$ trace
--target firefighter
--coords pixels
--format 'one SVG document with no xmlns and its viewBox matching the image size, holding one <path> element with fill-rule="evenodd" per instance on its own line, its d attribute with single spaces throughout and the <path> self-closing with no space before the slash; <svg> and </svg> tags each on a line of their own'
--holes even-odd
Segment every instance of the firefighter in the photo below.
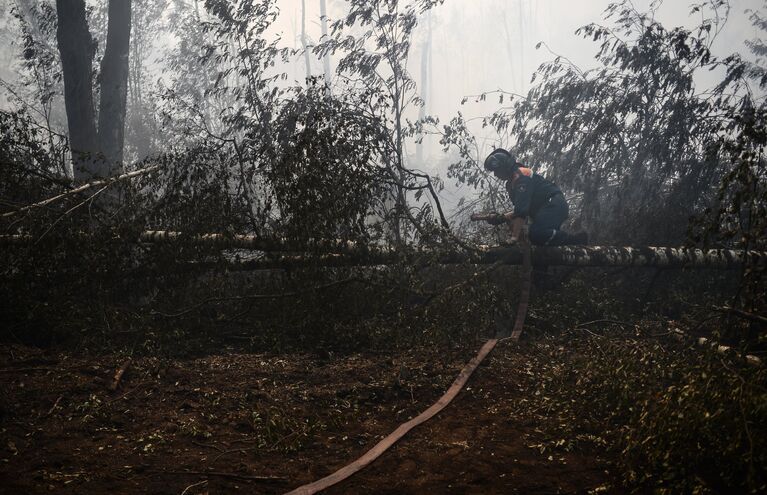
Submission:
<svg viewBox="0 0 767 495">
<path fill-rule="evenodd" d="M 489 222 L 496 225 L 512 221 L 516 218 L 524 219 L 528 217 L 532 220 L 528 230 L 531 244 L 553 246 L 560 245 L 587 244 L 588 238 L 587 233 L 571 234 L 561 230 L 561 226 L 568 216 L 568 204 L 560 189 L 553 183 L 517 162 L 513 154 L 503 148 L 497 148 L 487 157 L 484 163 L 485 169 L 506 182 L 506 187 L 514 206 L 514 211 L 502 215 Z"/>
</svg>

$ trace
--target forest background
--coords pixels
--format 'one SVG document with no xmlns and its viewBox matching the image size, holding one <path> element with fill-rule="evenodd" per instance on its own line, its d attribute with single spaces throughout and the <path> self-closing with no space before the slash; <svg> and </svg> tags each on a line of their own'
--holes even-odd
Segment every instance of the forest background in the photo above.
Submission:
<svg viewBox="0 0 767 495">
<path fill-rule="evenodd" d="M 95 2 L 18 0 L 0 4 L 1 63 L 0 170 L 3 282 L 0 294 L 1 338 L 14 344 L 84 353 L 173 356 L 214 352 L 235 338 L 251 352 L 311 352 L 325 357 L 354 352 L 394 352 L 415 345 L 460 350 L 484 337 L 513 311 L 520 273 L 509 267 L 476 268 L 481 245 L 504 243 L 504 230 L 469 222 L 469 213 L 510 209 L 505 189 L 482 169 L 482 159 L 494 146 L 512 146 L 521 160 L 561 185 L 572 206 L 569 228 L 588 230 L 595 244 L 680 246 L 739 250 L 745 261 L 738 270 L 552 270 L 536 289 L 527 335 L 573 351 L 557 358 L 579 372 L 562 377 L 552 408 L 587 425 L 592 445 L 609 445 L 622 483 L 640 490 L 649 486 L 685 490 L 765 489 L 765 369 L 748 365 L 767 352 L 764 252 L 767 248 L 767 132 L 765 2 L 532 2 L 416 0 L 286 2 L 243 0 Z M 712 347 L 693 353 L 697 336 L 728 346 L 726 360 Z M 596 321 L 605 325 L 602 333 L 572 333 Z"/>
</svg>

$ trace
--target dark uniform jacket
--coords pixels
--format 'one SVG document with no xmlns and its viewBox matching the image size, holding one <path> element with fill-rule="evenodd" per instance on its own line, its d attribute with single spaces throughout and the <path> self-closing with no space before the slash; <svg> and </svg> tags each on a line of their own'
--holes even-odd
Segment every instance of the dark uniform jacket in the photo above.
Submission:
<svg viewBox="0 0 767 495">
<path fill-rule="evenodd" d="M 542 176 L 525 167 L 519 167 L 513 179 L 506 182 L 506 187 L 509 194 L 514 205 L 514 216 L 518 216 L 522 217 L 529 216 L 534 217 L 541 207 L 548 202 L 551 197 L 557 194 L 561 194 L 561 190 L 553 183 L 549 181 Z"/>
</svg>

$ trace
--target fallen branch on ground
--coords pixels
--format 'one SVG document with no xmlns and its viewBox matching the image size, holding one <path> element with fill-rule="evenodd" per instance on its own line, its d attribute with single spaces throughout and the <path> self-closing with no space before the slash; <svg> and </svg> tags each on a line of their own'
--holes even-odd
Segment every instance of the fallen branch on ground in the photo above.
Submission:
<svg viewBox="0 0 767 495">
<path fill-rule="evenodd" d="M 599 319 L 578 324 L 573 328 L 580 328 L 588 326 L 597 323 L 607 323 L 614 324 L 626 327 L 636 327 L 636 325 L 616 320 L 608 319 Z"/>
<path fill-rule="evenodd" d="M 197 486 L 199 486 L 208 483 L 208 480 L 205 480 L 200 482 L 194 483 L 188 486 L 182 491 L 181 495 L 186 495 L 187 492 L 191 489 Z"/>
<path fill-rule="evenodd" d="M 720 354 L 725 354 L 734 353 L 745 361 L 749 365 L 757 367 L 763 366 L 762 359 L 757 356 L 749 354 L 743 354 L 738 352 L 730 346 L 722 345 L 705 337 L 700 337 L 696 339 L 697 346 L 708 347 Z M 671 333 L 673 335 L 680 339 L 689 338 L 687 334 L 681 330 L 677 329 L 673 329 Z"/>
<path fill-rule="evenodd" d="M 56 400 L 53 405 L 45 415 L 46 417 L 51 415 L 58 406 L 63 397 L 64 396 L 59 396 Z"/>
<path fill-rule="evenodd" d="M 219 477 L 255 481 L 285 481 L 285 477 L 267 476 L 243 475 L 235 473 L 219 472 L 195 471 L 160 471 L 155 474 L 182 475 L 205 476 Z"/>
<path fill-rule="evenodd" d="M 117 390 L 124 375 L 133 360 L 129 357 L 117 371 L 115 375 L 112 383 L 109 388 L 113 392 Z"/>
<path fill-rule="evenodd" d="M 719 312 L 723 313 L 732 314 L 741 318 L 752 321 L 764 324 L 767 324 L 767 317 L 766 317 L 734 308 L 728 307 L 714 307 L 713 310 Z"/>
</svg>

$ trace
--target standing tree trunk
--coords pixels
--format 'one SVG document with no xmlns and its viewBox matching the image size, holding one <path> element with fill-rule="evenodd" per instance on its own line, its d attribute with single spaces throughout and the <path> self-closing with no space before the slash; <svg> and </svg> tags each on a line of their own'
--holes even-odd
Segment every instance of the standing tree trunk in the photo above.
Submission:
<svg viewBox="0 0 767 495">
<path fill-rule="evenodd" d="M 101 91 L 98 128 L 99 148 L 103 154 L 106 161 L 105 168 L 109 175 L 118 170 L 123 159 L 123 155 L 128 73 L 128 59 L 130 43 L 131 19 L 131 0 L 110 0 L 108 10 L 108 29 L 106 46 L 101 65 Z"/>
<path fill-rule="evenodd" d="M 107 177 L 113 173 L 123 154 L 125 114 L 127 92 L 128 60 L 131 20 L 131 0 L 110 0 L 107 41 L 101 68 L 101 101 L 99 114 L 98 131 L 95 120 L 93 98 L 92 61 L 96 47 L 87 24 L 84 0 L 56 0 L 58 22 L 57 39 L 61 56 L 65 90 L 65 102 L 73 161 L 75 181 L 87 180 L 95 176 Z"/>
<path fill-rule="evenodd" d="M 427 34 L 421 48 L 420 86 L 421 91 L 420 96 L 422 103 L 419 109 L 419 120 L 423 121 L 427 113 L 427 102 L 430 97 L 429 91 L 430 87 L 430 77 L 431 45 L 432 41 L 431 18 L 431 10 L 425 14 L 427 17 Z M 424 135 L 416 144 L 416 159 L 419 166 L 423 166 L 423 153 L 424 141 L 429 137 Z"/>
<path fill-rule="evenodd" d="M 330 56 L 329 52 L 325 52 L 323 59 L 323 65 L 325 81 L 328 97 L 330 94 L 331 79 L 330 60 Z M 322 41 L 326 41 L 328 33 L 326 0 L 320 0 L 321 23 L 322 35 Z"/>
<path fill-rule="evenodd" d="M 306 79 L 308 80 L 311 76 L 311 67 L 309 54 L 308 49 L 307 37 L 306 32 L 306 0 L 302 0 L 302 22 L 301 41 L 303 49 L 306 68 Z"/>
<path fill-rule="evenodd" d="M 525 11 L 524 6 L 524 0 L 519 0 L 519 35 L 520 39 L 519 52 L 520 61 L 519 82 L 519 90 L 522 94 L 526 94 L 525 71 L 524 53 L 525 49 L 525 30 L 524 15 Z"/>
<path fill-rule="evenodd" d="M 57 38 L 61 57 L 65 91 L 65 105 L 69 131 L 70 147 L 72 152 L 74 180 L 84 180 L 98 174 L 94 167 L 97 150 L 97 134 L 94 117 L 94 109 L 92 89 L 92 61 L 95 51 L 95 43 L 90 34 L 86 19 L 84 0 L 57 0 L 56 4 L 58 17 Z"/>
</svg>

